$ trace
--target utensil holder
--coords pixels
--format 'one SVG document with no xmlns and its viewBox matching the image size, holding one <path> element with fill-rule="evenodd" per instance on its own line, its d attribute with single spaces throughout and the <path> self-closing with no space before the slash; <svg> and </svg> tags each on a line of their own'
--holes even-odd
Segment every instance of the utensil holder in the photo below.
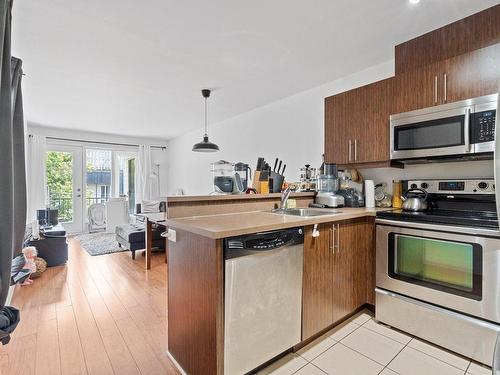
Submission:
<svg viewBox="0 0 500 375">
<path fill-rule="evenodd" d="M 283 183 L 284 181 L 284 176 L 277 173 L 273 171 L 271 171 L 270 178 L 274 179 L 273 180 L 273 184 L 272 191 L 273 193 L 277 193 L 281 192 Z"/>
</svg>

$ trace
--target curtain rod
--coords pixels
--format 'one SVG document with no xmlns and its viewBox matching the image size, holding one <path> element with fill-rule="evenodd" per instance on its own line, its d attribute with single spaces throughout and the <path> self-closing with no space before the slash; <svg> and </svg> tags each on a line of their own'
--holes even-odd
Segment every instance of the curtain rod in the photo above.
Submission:
<svg viewBox="0 0 500 375">
<path fill-rule="evenodd" d="M 67 141 L 78 142 L 86 143 L 99 144 L 107 145 L 126 146 L 139 147 L 139 144 L 116 143 L 112 142 L 98 141 L 85 140 L 77 139 L 73 139 L 57 137 L 53 137 L 47 136 L 46 139 L 55 140 Z M 162 146 L 152 145 L 151 148 L 153 148 L 165 150 L 167 146 Z M 32 137 L 31 133 L 28 137 Z"/>
</svg>

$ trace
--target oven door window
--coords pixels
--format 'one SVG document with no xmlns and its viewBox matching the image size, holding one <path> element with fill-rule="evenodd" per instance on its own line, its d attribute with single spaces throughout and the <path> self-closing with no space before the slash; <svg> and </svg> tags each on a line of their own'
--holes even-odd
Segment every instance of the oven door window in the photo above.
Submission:
<svg viewBox="0 0 500 375">
<path fill-rule="evenodd" d="M 482 300 L 482 250 L 480 244 L 459 242 L 391 233 L 389 237 L 389 276 L 393 278 L 438 290 L 478 300 Z"/>
<path fill-rule="evenodd" d="M 439 119 L 407 125 L 402 125 L 394 127 L 394 151 L 410 150 L 429 149 L 458 146 L 465 144 L 464 133 L 464 124 L 465 116 L 461 115 L 442 119 Z"/>
</svg>

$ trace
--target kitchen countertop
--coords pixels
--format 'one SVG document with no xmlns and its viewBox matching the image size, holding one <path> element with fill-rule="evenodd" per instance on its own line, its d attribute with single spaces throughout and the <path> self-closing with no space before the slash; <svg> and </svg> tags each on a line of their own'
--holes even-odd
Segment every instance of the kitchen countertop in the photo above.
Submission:
<svg viewBox="0 0 500 375">
<path fill-rule="evenodd" d="M 273 199 L 280 198 L 281 193 L 272 193 L 268 194 L 248 194 L 206 195 L 178 196 L 167 196 L 167 203 L 188 202 L 195 202 L 216 201 L 245 200 L 268 199 Z M 291 198 L 296 197 L 314 197 L 315 192 L 295 192 L 290 195 Z"/>
<path fill-rule="evenodd" d="M 387 208 L 340 208 L 336 209 L 329 209 L 333 215 L 326 215 L 311 217 L 299 217 L 288 215 L 275 214 L 268 211 L 258 211 L 213 215 L 167 219 L 166 224 L 174 229 L 181 229 L 213 239 L 217 239 L 265 231 L 281 229 L 299 226 L 312 225 L 318 223 L 333 222 L 368 216 L 375 216 L 377 211 L 388 210 Z"/>
</svg>

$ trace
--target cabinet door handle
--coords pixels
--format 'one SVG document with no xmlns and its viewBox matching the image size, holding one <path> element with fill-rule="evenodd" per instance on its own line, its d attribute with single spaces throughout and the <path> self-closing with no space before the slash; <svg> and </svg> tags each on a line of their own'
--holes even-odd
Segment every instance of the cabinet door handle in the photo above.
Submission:
<svg viewBox="0 0 500 375">
<path fill-rule="evenodd" d="M 337 251 L 340 255 L 340 224 L 337 224 L 337 234 L 336 238 L 337 242 Z"/>
<path fill-rule="evenodd" d="M 355 139 L 354 142 L 354 161 L 357 161 L 357 139 Z"/>
<path fill-rule="evenodd" d="M 446 104 L 447 100 L 447 75 L 445 72 L 444 77 L 444 101 Z"/>
<path fill-rule="evenodd" d="M 438 77 L 439 76 L 435 75 L 434 80 L 434 101 L 436 105 L 438 102 Z"/>
<path fill-rule="evenodd" d="M 348 157 L 349 163 L 352 159 L 351 155 L 352 153 L 352 143 L 351 139 L 349 139 L 348 144 L 349 159 Z"/>
<path fill-rule="evenodd" d="M 334 243 L 335 243 L 334 240 L 335 239 L 334 236 L 334 231 L 333 227 L 331 228 L 330 229 L 330 249 L 332 252 L 333 253 L 335 252 Z"/>
</svg>

